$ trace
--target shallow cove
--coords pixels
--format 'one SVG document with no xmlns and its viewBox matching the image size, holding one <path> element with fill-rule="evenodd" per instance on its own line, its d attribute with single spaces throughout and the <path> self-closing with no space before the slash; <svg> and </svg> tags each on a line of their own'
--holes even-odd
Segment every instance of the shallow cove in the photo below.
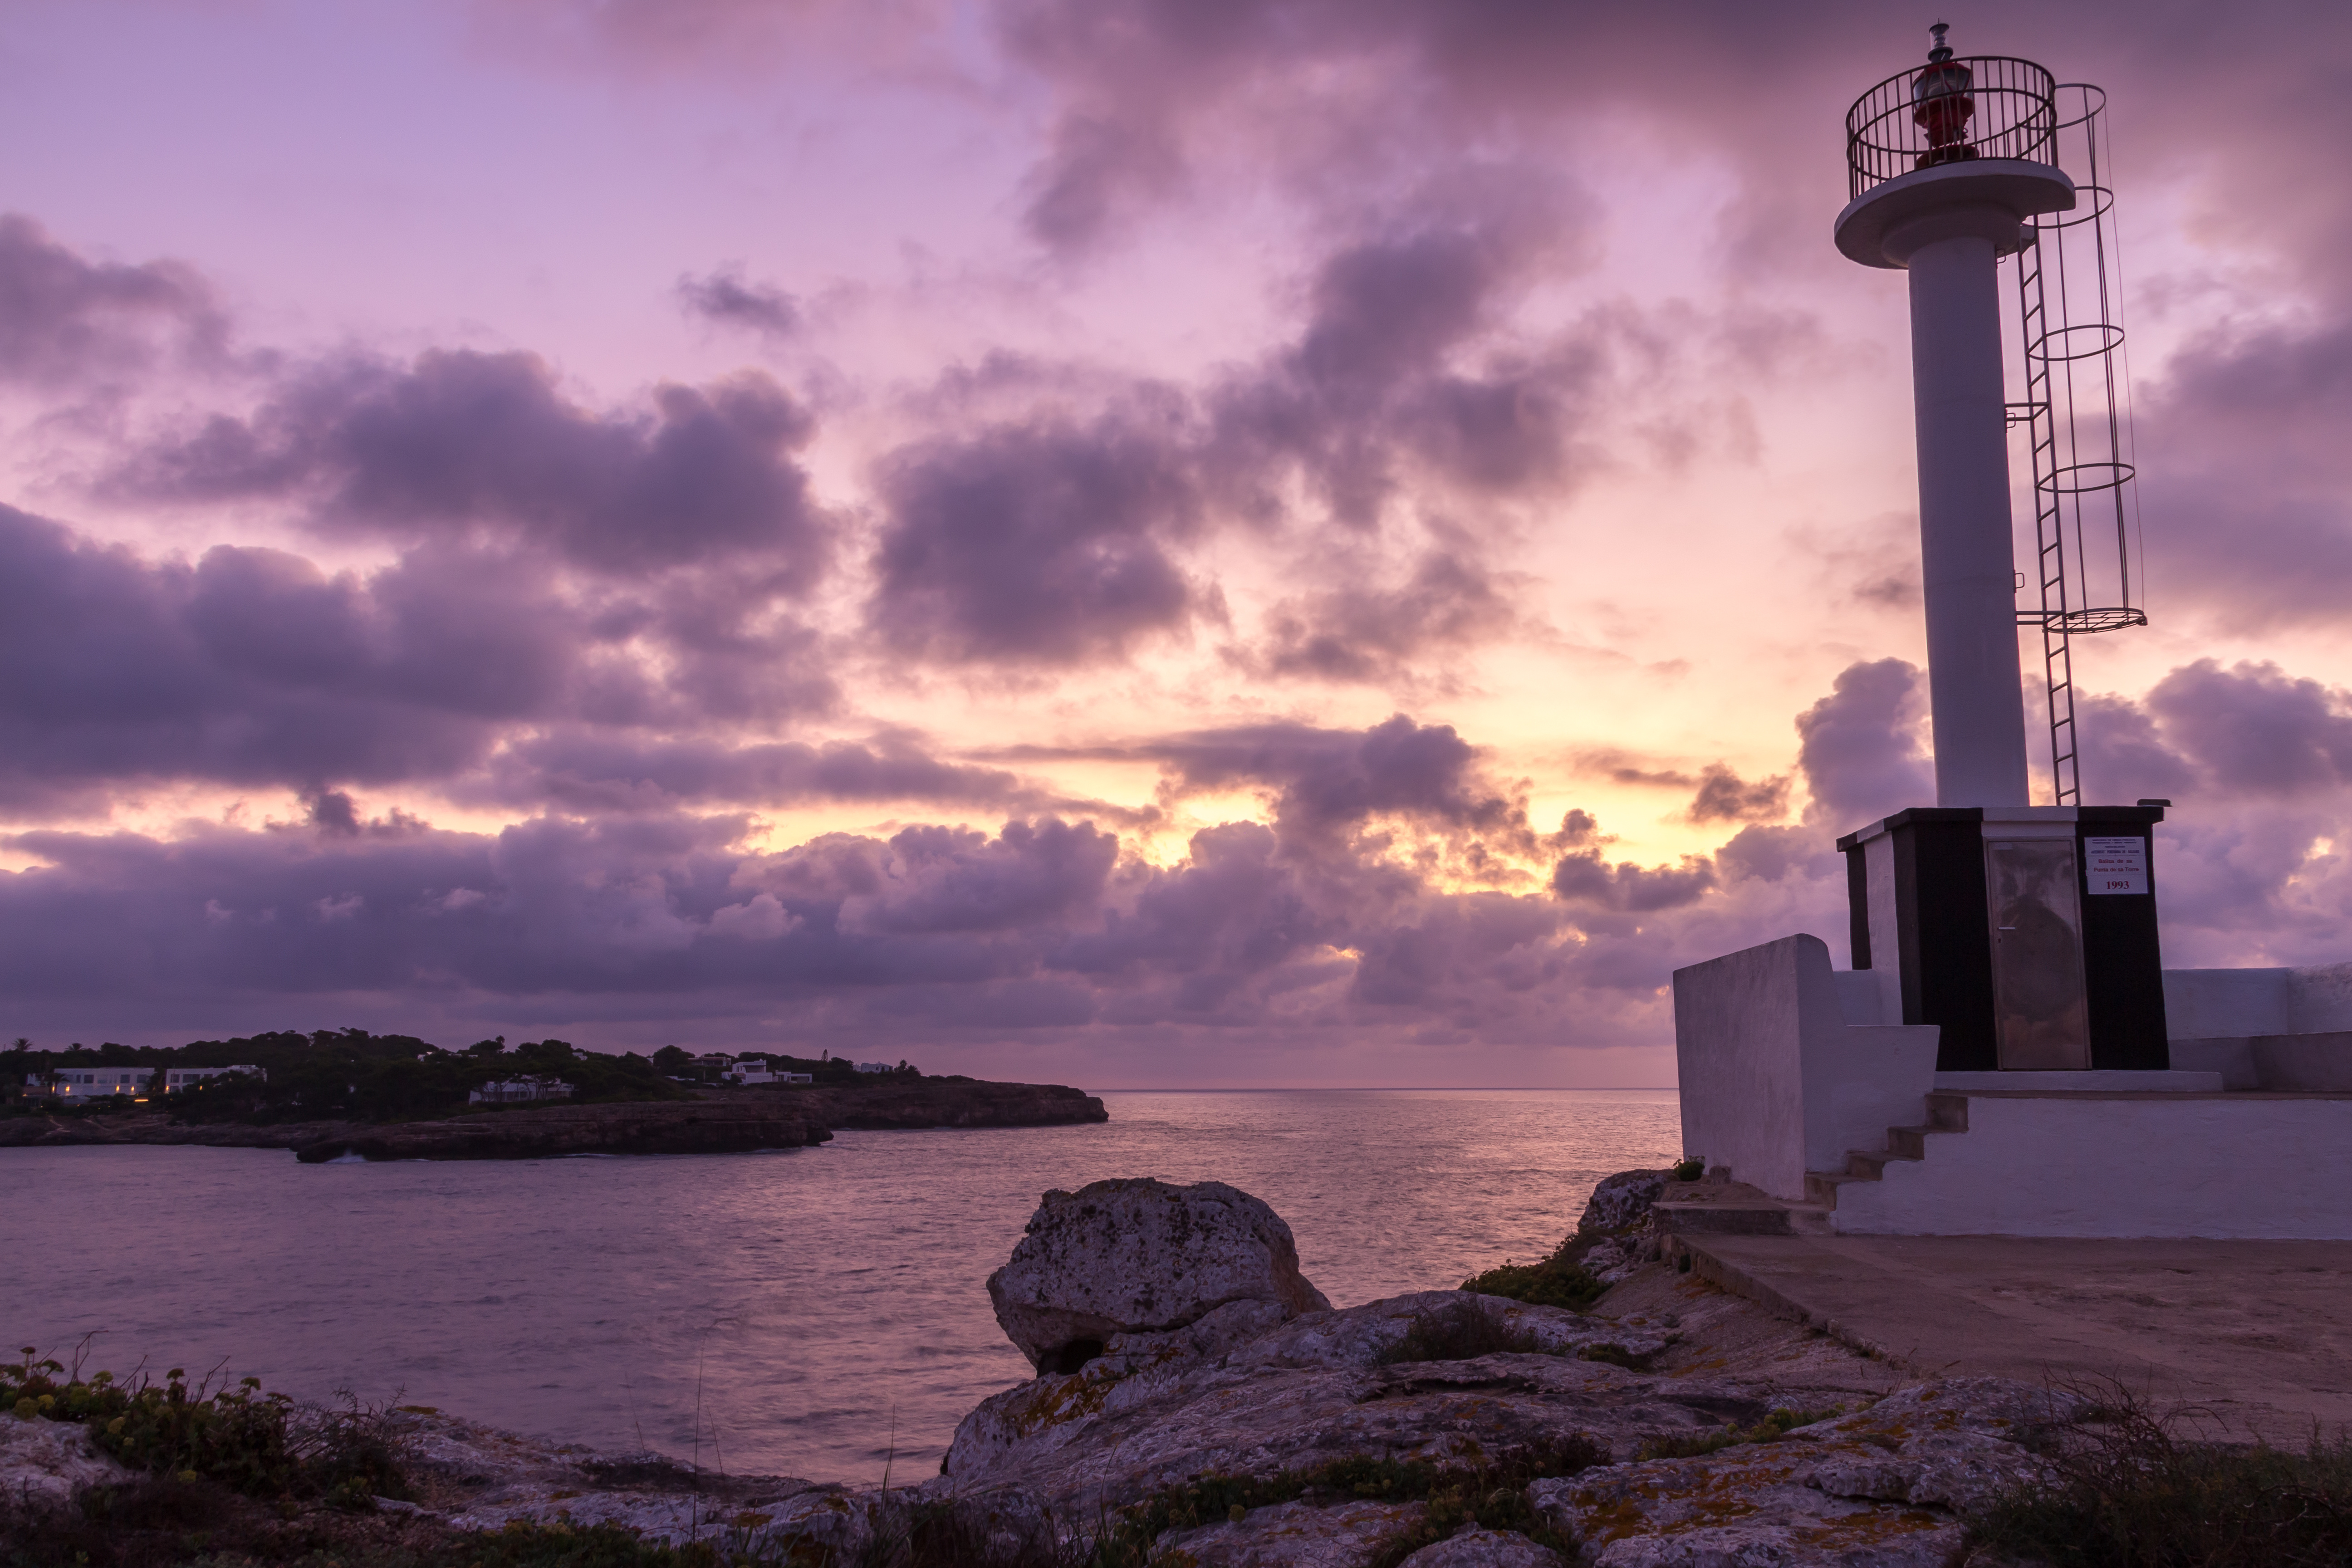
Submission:
<svg viewBox="0 0 2352 1568">
<path fill-rule="evenodd" d="M 1107 1095 L 1108 1124 L 979 1131 L 841 1131 L 830 1145 L 761 1154 L 300 1166 L 289 1152 L 187 1148 L 0 1151 L 13 1262 L 0 1340 L 58 1352 L 97 1329 L 90 1367 L 211 1368 L 314 1398 L 341 1387 L 609 1449 L 648 1447 L 707 1465 L 866 1483 L 932 1474 L 959 1418 L 983 1396 L 1028 1375 L 1026 1363 L 995 1327 L 981 1281 L 1009 1254 L 1042 1191 L 1119 1174 L 1226 1181 L 1264 1198 L 1293 1226 L 1306 1274 L 1339 1306 L 1443 1285 L 1507 1257 L 1532 1258 L 1556 1246 L 1600 1175 L 1678 1155 L 1678 1112 L 1672 1090 L 1300 1090 Z"/>
</svg>

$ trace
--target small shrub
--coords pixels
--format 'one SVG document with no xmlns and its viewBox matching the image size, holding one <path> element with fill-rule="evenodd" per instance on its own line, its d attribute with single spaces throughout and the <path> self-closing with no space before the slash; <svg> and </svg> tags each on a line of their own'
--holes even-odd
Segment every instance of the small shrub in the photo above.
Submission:
<svg viewBox="0 0 2352 1568">
<path fill-rule="evenodd" d="M 1672 1179 L 1677 1182 L 1690 1182 L 1701 1179 L 1705 1175 L 1706 1163 L 1703 1156 L 1687 1154 L 1672 1167 L 1670 1173 Z"/>
<path fill-rule="evenodd" d="M 1358 1457 L 1264 1479 L 1208 1476 L 1184 1486 L 1170 1488 L 1124 1510 L 1091 1546 L 1088 1568 L 1141 1568 L 1156 1561 L 1151 1547 L 1165 1531 L 1245 1517 L 1253 1510 L 1302 1500 L 1324 1505 L 1353 1499 L 1424 1505 L 1423 1521 L 1391 1537 L 1373 1560 L 1373 1568 L 1392 1568 L 1413 1552 L 1474 1521 L 1487 1529 L 1516 1531 L 1564 1554 L 1572 1544 L 1558 1535 L 1528 1501 L 1526 1487 L 1536 1479 L 1571 1475 L 1608 1462 L 1607 1451 L 1588 1436 L 1576 1434 L 1551 1444 L 1515 1451 L 1495 1460 L 1469 1442 L 1452 1464 Z"/>
<path fill-rule="evenodd" d="M 1702 1457 L 1735 1446 L 1774 1442 L 1794 1429 L 1843 1414 L 1843 1406 L 1814 1412 L 1783 1407 L 1773 1410 L 1752 1426 L 1743 1429 L 1734 1425 L 1685 1437 L 1656 1439 L 1642 1447 L 1637 1457 L 1643 1460 Z"/>
<path fill-rule="evenodd" d="M 2302 1454 L 2260 1445 L 2243 1447 L 2185 1441 L 2172 1435 L 2177 1415 L 2154 1414 L 2126 1390 L 2109 1384 L 2091 1415 L 2037 1442 L 2053 1474 L 2046 1485 L 2017 1488 L 1970 1521 L 1978 1542 L 2017 1556 L 2042 1559 L 2063 1568 L 2333 1568 L 2352 1562 L 2352 1437 L 2314 1438 Z"/>
<path fill-rule="evenodd" d="M 383 1410 L 363 1408 L 346 1393 L 341 1409 L 301 1410 L 285 1394 L 263 1393 L 255 1377 L 215 1392 L 207 1380 L 191 1386 L 183 1369 L 172 1368 L 160 1384 L 140 1376 L 126 1384 L 104 1370 L 84 1378 L 26 1346 L 21 1363 L 0 1366 L 0 1410 L 84 1426 L 99 1447 L 131 1468 L 209 1483 L 254 1498 L 330 1497 L 342 1506 L 365 1508 L 376 1495 L 404 1499 L 408 1494 Z"/>
<path fill-rule="evenodd" d="M 1380 1364 L 1465 1361 L 1493 1353 L 1545 1353 L 1545 1345 L 1531 1332 L 1511 1325 L 1470 1300 L 1415 1318 L 1403 1339 L 1378 1358 Z"/>
<path fill-rule="evenodd" d="M 1547 1259 L 1532 1265 L 1506 1264 L 1466 1279 L 1460 1287 L 1463 1290 L 1581 1312 L 1592 1305 L 1609 1288 L 1572 1259 L 1581 1254 L 1573 1237 Z"/>
</svg>

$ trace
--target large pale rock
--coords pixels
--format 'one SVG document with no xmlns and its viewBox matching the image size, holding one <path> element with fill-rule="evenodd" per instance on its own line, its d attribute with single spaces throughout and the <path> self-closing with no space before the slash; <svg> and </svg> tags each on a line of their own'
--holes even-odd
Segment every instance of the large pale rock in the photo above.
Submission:
<svg viewBox="0 0 2352 1568">
<path fill-rule="evenodd" d="M 1646 1440 L 1706 1432 L 1728 1419 L 1759 1420 L 1783 1395 L 1705 1378 L 1666 1380 L 1636 1374 L 1613 1363 L 1643 1361 L 1666 1347 L 1666 1331 L 1457 1291 L 1433 1291 L 1297 1319 L 1205 1352 L 1189 1350 L 1180 1335 L 1118 1337 L 1076 1374 L 1046 1374 L 988 1399 L 963 1420 L 933 1488 L 942 1496 L 1018 1487 L 1065 1518 L 1082 1521 L 1205 1474 L 1269 1478 L 1355 1457 L 1427 1460 L 1452 1468 L 1474 1452 L 1496 1464 L 1597 1443 L 1614 1458 L 1630 1458 Z M 1477 1313 L 1517 1348 L 1449 1360 L 1398 1360 L 1412 1348 L 1439 1350 L 1464 1328 L 1464 1313 Z M 1238 1303 L 1192 1327 L 1197 1333 L 1246 1310 Z"/>
<path fill-rule="evenodd" d="M 136 1479 L 137 1474 L 98 1447 L 83 1426 L 73 1424 L 0 1413 L 0 1497 L 63 1506 L 79 1487 L 118 1484 Z"/>
<path fill-rule="evenodd" d="M 1048 1191 L 1005 1266 L 989 1277 L 988 1288 L 1000 1326 L 1039 1372 L 1071 1373 L 1104 1351 L 1113 1336 L 1178 1331 L 1234 1302 L 1271 1303 L 1286 1318 L 1329 1310 L 1329 1302 L 1299 1272 L 1296 1243 L 1288 1226 L 1265 1203 L 1222 1182 L 1181 1186 L 1146 1178 L 1102 1181 L 1073 1192 Z"/>
</svg>

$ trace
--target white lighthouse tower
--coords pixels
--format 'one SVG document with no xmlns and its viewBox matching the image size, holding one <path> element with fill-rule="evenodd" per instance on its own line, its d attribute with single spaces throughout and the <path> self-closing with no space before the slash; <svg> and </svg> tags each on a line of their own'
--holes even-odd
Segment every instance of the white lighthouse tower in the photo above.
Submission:
<svg viewBox="0 0 2352 1568">
<path fill-rule="evenodd" d="M 1843 255 L 1864 265 L 1908 271 L 1923 574 L 1937 805 L 1950 807 L 2021 807 L 2029 804 L 2022 681 L 2016 627 L 2017 563 L 2012 544 L 2007 418 L 1997 262 L 2035 242 L 2033 217 L 2075 207 L 2075 184 L 2053 162 L 2055 83 L 2048 72 L 2023 60 L 1956 60 L 1938 23 L 1927 68 L 1897 79 L 1858 106 L 1849 139 L 1855 194 L 1835 222 L 1835 240 Z"/>
</svg>

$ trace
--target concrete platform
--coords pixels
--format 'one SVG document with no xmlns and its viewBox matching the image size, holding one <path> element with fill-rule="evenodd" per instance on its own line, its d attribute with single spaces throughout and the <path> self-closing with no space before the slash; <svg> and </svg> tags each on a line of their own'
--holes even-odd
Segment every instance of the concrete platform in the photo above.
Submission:
<svg viewBox="0 0 2352 1568">
<path fill-rule="evenodd" d="M 1703 1278 L 1921 1374 L 1994 1374 L 2039 1383 L 2116 1379 L 2162 1405 L 2200 1407 L 2189 1428 L 2204 1436 L 2302 1447 L 2316 1422 L 2332 1436 L 2352 1424 L 2352 1242 L 2284 1240 L 2101 1240 L 1979 1237 L 1779 1236 L 1685 1234 L 1673 1238 Z"/>
<path fill-rule="evenodd" d="M 1937 1072 L 1932 1088 L 1945 1091 L 2106 1092 L 2222 1092 L 2226 1087 L 2222 1071 L 2170 1070 L 2127 1071 Z"/>
</svg>

